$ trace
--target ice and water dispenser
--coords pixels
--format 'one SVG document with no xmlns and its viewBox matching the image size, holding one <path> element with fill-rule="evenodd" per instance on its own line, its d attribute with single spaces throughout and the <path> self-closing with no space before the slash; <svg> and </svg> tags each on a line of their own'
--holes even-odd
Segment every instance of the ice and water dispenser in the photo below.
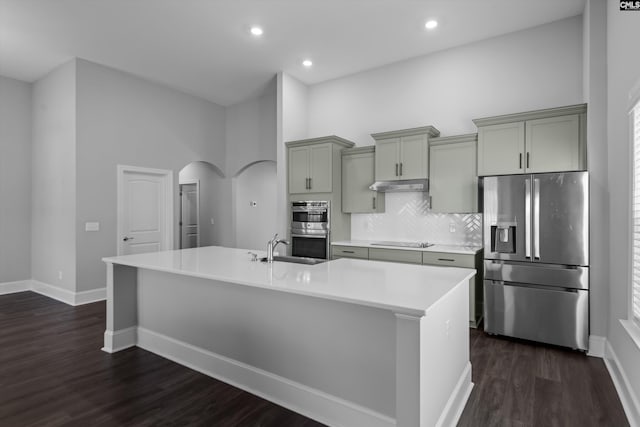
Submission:
<svg viewBox="0 0 640 427">
<path fill-rule="evenodd" d="M 516 224 L 512 223 L 501 223 L 491 226 L 491 252 L 504 253 L 516 253 Z"/>
</svg>

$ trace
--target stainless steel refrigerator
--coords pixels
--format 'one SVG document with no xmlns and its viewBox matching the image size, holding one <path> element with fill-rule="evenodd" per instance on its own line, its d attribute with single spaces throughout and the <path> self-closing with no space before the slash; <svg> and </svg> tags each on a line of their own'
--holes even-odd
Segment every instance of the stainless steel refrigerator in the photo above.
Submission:
<svg viewBox="0 0 640 427">
<path fill-rule="evenodd" d="M 589 315 L 589 181 L 587 172 L 551 173 L 484 177 L 480 182 L 483 198 L 484 260 L 485 332 L 509 336 L 588 351 Z"/>
</svg>

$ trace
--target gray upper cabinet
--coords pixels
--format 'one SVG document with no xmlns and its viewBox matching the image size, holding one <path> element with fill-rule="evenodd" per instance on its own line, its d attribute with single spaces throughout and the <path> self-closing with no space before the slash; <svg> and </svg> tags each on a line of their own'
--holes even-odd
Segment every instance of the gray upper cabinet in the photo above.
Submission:
<svg viewBox="0 0 640 427">
<path fill-rule="evenodd" d="M 586 104 L 577 105 L 473 120 L 478 128 L 478 176 L 582 170 L 586 169 L 586 145 L 585 141 L 586 117 Z"/>
<path fill-rule="evenodd" d="M 288 152 L 288 181 L 290 194 L 313 193 L 332 193 L 335 173 L 340 163 L 339 150 L 353 146 L 353 143 L 335 136 L 287 142 Z M 338 152 L 337 162 L 335 159 Z"/>
<path fill-rule="evenodd" d="M 439 135 L 439 131 L 432 126 L 372 134 L 376 144 L 375 165 L 375 180 L 380 181 L 427 178 L 429 174 L 429 139 Z"/>
<path fill-rule="evenodd" d="M 477 212 L 477 174 L 476 170 L 477 160 L 477 133 L 457 136 L 434 138 L 430 140 L 430 188 L 429 192 L 432 212 L 443 213 L 460 213 Z"/>
<path fill-rule="evenodd" d="M 377 213 L 384 212 L 384 193 L 378 193 L 369 189 L 375 178 L 374 169 L 375 146 L 365 146 L 342 150 L 342 211 L 346 213 Z"/>
</svg>

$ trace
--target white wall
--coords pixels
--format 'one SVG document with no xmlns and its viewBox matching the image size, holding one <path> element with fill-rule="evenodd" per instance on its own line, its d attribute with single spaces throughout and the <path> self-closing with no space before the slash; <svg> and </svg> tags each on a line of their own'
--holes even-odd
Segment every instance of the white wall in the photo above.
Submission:
<svg viewBox="0 0 640 427">
<path fill-rule="evenodd" d="M 199 180 L 200 202 L 199 206 L 200 220 L 199 228 L 200 234 L 200 246 L 223 245 L 229 245 L 229 241 L 225 230 L 231 224 L 229 201 L 223 197 L 229 192 L 226 190 L 221 191 L 221 188 L 226 188 L 229 184 L 229 180 L 225 179 L 221 172 L 208 162 L 198 161 L 189 164 L 182 169 L 179 173 L 179 183 L 183 183 L 187 180 Z"/>
<path fill-rule="evenodd" d="M 429 125 L 433 125 L 441 131 L 442 136 L 468 133 L 477 131 L 471 120 L 475 118 L 573 104 L 582 103 L 582 21 L 580 16 L 390 65 L 309 87 L 308 100 L 308 137 L 335 134 L 353 141 L 359 146 L 373 144 L 371 133 Z"/>
<path fill-rule="evenodd" d="M 176 175 L 190 161 L 204 160 L 225 170 L 225 115 L 224 108 L 210 102 L 145 80 L 126 73 L 83 60 L 78 60 L 77 77 L 77 196 L 78 204 L 75 225 L 77 232 L 78 290 L 104 287 L 106 278 L 102 257 L 116 254 L 116 165 L 120 164 L 173 170 Z M 179 216 L 178 179 L 174 179 L 175 191 L 175 248 L 179 238 L 177 220 Z M 100 232 L 84 232 L 85 221 L 100 221 Z"/>
<path fill-rule="evenodd" d="M 276 204 L 277 196 L 277 186 L 276 163 L 272 161 L 262 161 L 250 165 L 234 178 L 235 198 L 235 246 L 239 248 L 266 251 L 266 242 L 271 239 L 276 231 L 276 222 L 277 208 Z M 255 207 L 250 202 L 256 202 Z"/>
<path fill-rule="evenodd" d="M 57 68 L 33 85 L 32 172 L 31 263 L 33 279 L 72 291 L 76 291 L 76 109 L 76 61 L 73 60 Z"/>
<path fill-rule="evenodd" d="M 640 349 L 632 341 L 627 333 L 622 327 L 619 320 L 628 318 L 630 275 L 630 168 L 630 127 L 627 114 L 630 107 L 629 96 L 634 85 L 640 83 L 640 57 L 637 53 L 636 41 L 640 39 L 640 29 L 638 12 L 619 11 L 619 2 L 611 0 L 607 2 L 607 92 L 608 96 L 607 113 L 608 173 L 610 249 L 609 253 L 610 311 L 608 340 L 619 360 L 621 369 L 628 381 L 628 385 L 637 400 L 640 395 Z M 640 413 L 640 407 L 635 407 L 636 418 Z"/>
<path fill-rule="evenodd" d="M 31 279 L 31 273 L 31 144 L 31 99 L 32 93 L 30 84 L 16 80 L 0 76 L 0 237 L 0 283 Z"/>
</svg>

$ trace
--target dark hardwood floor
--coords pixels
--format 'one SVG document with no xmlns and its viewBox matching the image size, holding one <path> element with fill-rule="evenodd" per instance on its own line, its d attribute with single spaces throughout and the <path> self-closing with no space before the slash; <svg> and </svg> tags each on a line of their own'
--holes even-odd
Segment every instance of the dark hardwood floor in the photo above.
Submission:
<svg viewBox="0 0 640 427">
<path fill-rule="evenodd" d="M 134 348 L 110 355 L 101 351 L 105 321 L 105 306 L 104 302 L 72 307 L 31 292 L 0 296 L 0 426 L 318 426 L 322 425 L 274 404 L 143 350 Z M 628 426 L 620 403 L 602 360 L 566 350 L 487 336 L 479 330 L 471 330 L 471 356 L 475 386 L 459 424 L 464 426 Z"/>
<path fill-rule="evenodd" d="M 535 427 L 541 426 L 584 427 L 623 427 L 629 425 L 612 381 L 602 359 L 587 356 L 579 352 L 553 346 L 539 345 L 525 341 L 487 335 L 480 329 L 470 329 L 470 350 L 472 366 L 472 380 L 475 385 L 458 425 L 460 427 L 492 426 Z"/>
</svg>

